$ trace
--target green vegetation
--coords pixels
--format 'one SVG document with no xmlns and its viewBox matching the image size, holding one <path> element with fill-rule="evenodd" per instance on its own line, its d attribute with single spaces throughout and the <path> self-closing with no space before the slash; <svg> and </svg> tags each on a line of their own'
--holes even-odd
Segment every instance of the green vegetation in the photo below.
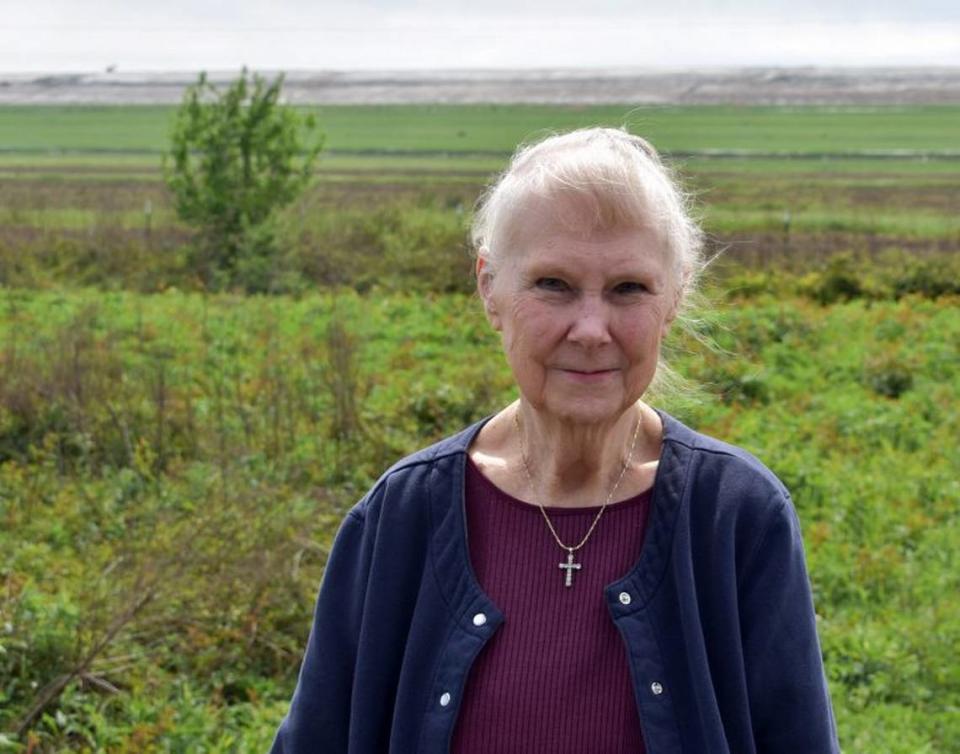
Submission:
<svg viewBox="0 0 960 754">
<path fill-rule="evenodd" d="M 313 133 L 316 125 L 312 117 L 303 120 L 290 108 L 280 104 L 283 75 L 269 83 L 257 73 L 251 77 L 245 68 L 240 76 L 222 90 L 209 82 L 203 72 L 195 84 L 187 88 L 170 136 L 170 152 L 165 157 L 165 177 L 178 217 L 198 230 L 198 239 L 187 260 L 188 267 L 198 273 L 205 289 L 219 289 L 236 281 L 248 292 L 263 291 L 266 274 L 279 254 L 273 222 L 278 210 L 292 203 L 311 182 L 315 160 L 322 146 L 322 138 Z"/>
<path fill-rule="evenodd" d="M 294 292 L 337 282 L 363 291 L 374 285 L 410 290 L 466 291 L 471 285 L 463 231 L 469 210 L 490 176 L 502 167 L 512 145 L 550 130 L 599 122 L 623 124 L 650 135 L 661 149 L 691 155 L 677 160 L 678 169 L 701 203 L 714 250 L 726 249 L 724 257 L 753 265 L 786 264 L 795 271 L 814 271 L 835 253 L 852 254 L 863 264 L 897 250 L 918 257 L 955 251 L 960 244 L 956 197 L 960 191 L 956 107 L 814 108 L 461 106 L 313 107 L 330 148 L 317 163 L 318 185 L 278 217 L 277 235 L 283 252 L 260 279 L 265 290 Z M 172 123 L 173 109 L 158 107 L 0 107 L 0 148 L 13 151 L 0 152 L 0 282 L 22 286 L 81 284 L 155 291 L 170 287 L 195 290 L 203 281 L 186 251 L 192 232 L 177 219 L 171 195 L 162 187 L 159 156 Z M 927 157 L 867 156 L 880 152 L 921 154 Z M 719 157 L 744 151 L 754 156 Z"/>
<path fill-rule="evenodd" d="M 7 292 L 2 330 L 6 365 L 0 438 L 0 547 L 5 588 L 0 605 L 6 629 L 1 660 L 6 728 L 24 714 L 45 684 L 78 667 L 83 668 L 34 724 L 32 734 L 50 750 L 196 750 L 263 750 L 291 687 L 326 549 L 341 513 L 392 459 L 498 407 L 512 396 L 509 375 L 475 300 L 460 296 L 314 294 L 295 300 L 170 293 L 154 296 L 79 291 L 56 293 Z M 960 636 L 957 553 L 960 488 L 956 484 L 960 389 L 958 298 L 841 301 L 828 305 L 762 293 L 733 299 L 703 321 L 726 352 L 703 354 L 680 342 L 675 367 L 703 383 L 713 397 L 698 405 L 675 408 L 684 419 L 752 450 L 769 463 L 793 490 L 804 526 L 827 663 L 844 741 L 848 751 L 955 751 L 960 684 L 953 655 Z M 119 632 L 90 657 L 112 626 L 125 620 Z"/>
<path fill-rule="evenodd" d="M 663 151 L 694 153 L 736 151 L 767 153 L 854 155 L 876 151 L 960 154 L 955 125 L 960 115 L 960 106 L 888 107 L 719 107 L 492 105 L 385 105 L 381 106 L 332 106 L 309 108 L 328 135 L 327 147 L 334 152 L 475 152 L 508 155 L 517 144 L 550 130 L 562 130 L 599 124 L 628 127 L 647 136 Z M 10 106 L 0 109 L 0 145 L 6 151 L 126 151 L 159 153 L 165 149 L 167 133 L 175 108 L 164 106 Z"/>
<path fill-rule="evenodd" d="M 475 197 L 516 141 L 546 129 L 627 120 L 661 147 L 699 154 L 679 163 L 685 182 L 701 201 L 714 253 L 708 300 L 694 323 L 718 348 L 674 336 L 671 364 L 701 386 L 699 400 L 664 399 L 680 419 L 758 454 L 792 490 L 803 526 L 826 664 L 845 753 L 960 753 L 960 602 L 960 439 L 960 226 L 956 223 L 960 160 L 835 157 L 853 149 L 955 153 L 956 108 L 829 108 L 322 108 L 318 118 L 331 148 L 361 152 L 323 155 L 317 185 L 281 214 L 271 296 L 204 293 L 187 253 L 192 231 L 178 220 L 158 166 L 172 111 L 164 108 L 0 108 L 0 148 L 23 150 L 0 155 L 0 554 L 0 752 L 265 752 L 288 703 L 331 538 L 344 512 L 392 460 L 502 406 L 514 393 L 504 359 L 473 295 L 464 232 Z M 760 151 L 828 152 L 831 159 L 709 158 L 704 154 L 744 147 Z M 54 148 L 156 150 L 127 153 L 48 154 Z"/>
</svg>

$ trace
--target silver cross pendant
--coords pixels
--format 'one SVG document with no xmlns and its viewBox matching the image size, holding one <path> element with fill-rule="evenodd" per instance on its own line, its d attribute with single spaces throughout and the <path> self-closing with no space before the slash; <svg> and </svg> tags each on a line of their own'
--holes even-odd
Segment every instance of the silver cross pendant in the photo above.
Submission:
<svg viewBox="0 0 960 754">
<path fill-rule="evenodd" d="M 574 562 L 574 554 L 572 548 L 568 548 L 567 561 L 566 563 L 560 563 L 559 568 L 566 570 L 565 577 L 565 587 L 572 587 L 572 582 L 573 570 L 580 570 L 583 564 Z"/>
</svg>

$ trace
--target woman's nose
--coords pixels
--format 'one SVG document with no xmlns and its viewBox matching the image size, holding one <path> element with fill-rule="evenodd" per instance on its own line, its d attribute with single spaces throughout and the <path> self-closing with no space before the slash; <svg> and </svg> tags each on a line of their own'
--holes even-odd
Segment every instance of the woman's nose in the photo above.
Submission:
<svg viewBox="0 0 960 754">
<path fill-rule="evenodd" d="M 609 318 L 606 304 L 598 297 L 586 296 L 581 299 L 576 308 L 567 339 L 584 346 L 593 346 L 602 345 L 611 341 L 609 329 Z"/>
</svg>

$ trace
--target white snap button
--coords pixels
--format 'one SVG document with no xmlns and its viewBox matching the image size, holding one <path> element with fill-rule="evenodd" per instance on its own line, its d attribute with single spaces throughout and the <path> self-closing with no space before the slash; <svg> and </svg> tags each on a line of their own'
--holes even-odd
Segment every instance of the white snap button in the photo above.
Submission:
<svg viewBox="0 0 960 754">
<path fill-rule="evenodd" d="M 654 695 L 661 695 L 663 692 L 663 687 L 660 683 L 655 681 L 651 685 L 651 690 Z"/>
<path fill-rule="evenodd" d="M 439 701 L 441 706 L 444 707 L 448 706 L 451 700 L 451 696 L 449 692 L 444 692 L 441 696 Z"/>
<path fill-rule="evenodd" d="M 631 602 L 631 595 L 627 592 L 621 592 L 619 595 L 619 601 L 623 604 L 628 606 Z"/>
<path fill-rule="evenodd" d="M 473 624 L 476 626 L 483 626 L 487 621 L 487 616 L 483 613 L 478 613 L 473 616 Z"/>
</svg>

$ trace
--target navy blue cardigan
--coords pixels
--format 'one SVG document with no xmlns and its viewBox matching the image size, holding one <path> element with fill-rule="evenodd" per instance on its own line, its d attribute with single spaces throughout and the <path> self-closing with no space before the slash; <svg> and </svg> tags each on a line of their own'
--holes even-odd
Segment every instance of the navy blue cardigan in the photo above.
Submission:
<svg viewBox="0 0 960 754">
<path fill-rule="evenodd" d="M 786 489 L 770 471 L 747 452 L 697 433 L 661 411 L 665 430 L 648 531 L 639 560 L 625 576 L 604 588 L 609 613 L 625 643 L 645 743 L 650 754 L 826 754 L 839 751 L 817 633 L 798 520 Z M 271 754 L 447 754 L 468 671 L 480 650 L 506 619 L 480 588 L 469 561 L 463 497 L 466 451 L 481 422 L 395 464 L 346 516 L 337 534 L 321 585 L 312 628 L 290 709 L 277 732 Z"/>
</svg>

